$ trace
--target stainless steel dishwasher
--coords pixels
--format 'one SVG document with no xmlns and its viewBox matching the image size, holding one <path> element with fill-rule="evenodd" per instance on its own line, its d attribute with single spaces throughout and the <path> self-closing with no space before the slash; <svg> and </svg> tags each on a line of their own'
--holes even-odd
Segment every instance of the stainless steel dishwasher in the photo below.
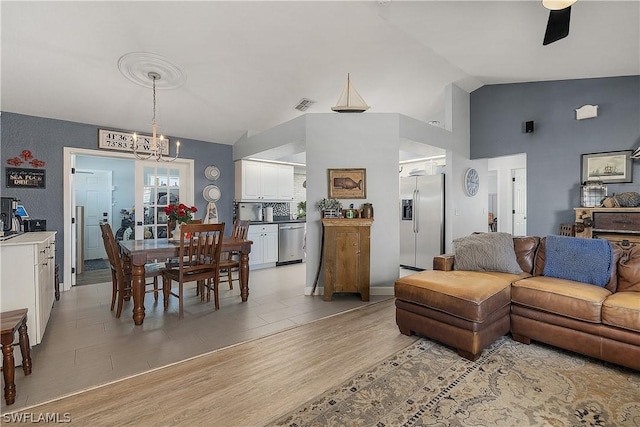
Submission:
<svg viewBox="0 0 640 427">
<path fill-rule="evenodd" d="M 278 249 L 278 260 L 277 265 L 281 265 L 291 263 L 302 262 L 305 256 L 304 249 L 305 234 L 306 228 L 306 223 L 285 223 L 283 224 L 279 224 Z"/>
</svg>

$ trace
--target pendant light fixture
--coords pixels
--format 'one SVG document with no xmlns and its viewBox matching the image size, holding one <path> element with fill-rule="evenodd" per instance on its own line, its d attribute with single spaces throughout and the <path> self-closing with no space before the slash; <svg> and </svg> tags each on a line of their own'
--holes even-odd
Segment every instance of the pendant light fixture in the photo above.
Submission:
<svg viewBox="0 0 640 427">
<path fill-rule="evenodd" d="M 174 161 L 178 158 L 180 146 L 180 141 L 177 141 L 176 146 L 176 151 L 174 157 L 164 157 L 165 150 L 168 154 L 169 141 L 164 139 L 163 134 L 158 137 L 157 132 L 158 127 L 156 117 L 156 81 L 161 79 L 161 75 L 156 72 L 152 71 L 148 73 L 148 77 L 152 80 L 153 100 L 152 134 L 150 146 L 145 146 L 145 152 L 149 152 L 149 154 L 140 154 L 138 150 L 138 136 L 134 132 L 133 139 L 133 153 L 138 159 L 143 160 L 153 159 L 159 162 L 161 161 L 168 162 Z"/>
</svg>

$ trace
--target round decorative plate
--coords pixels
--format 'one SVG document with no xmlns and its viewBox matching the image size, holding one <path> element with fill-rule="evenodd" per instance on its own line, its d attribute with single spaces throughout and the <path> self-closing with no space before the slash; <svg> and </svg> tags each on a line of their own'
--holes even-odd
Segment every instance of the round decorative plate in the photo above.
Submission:
<svg viewBox="0 0 640 427">
<path fill-rule="evenodd" d="M 220 170 L 215 166 L 211 165 L 206 168 L 204 174 L 207 179 L 212 180 L 216 180 L 219 178 L 220 174 Z"/>
<path fill-rule="evenodd" d="M 208 185 L 204 188 L 203 193 L 203 198 L 209 202 L 215 202 L 219 200 L 221 196 L 221 192 L 219 188 L 215 185 Z"/>
</svg>

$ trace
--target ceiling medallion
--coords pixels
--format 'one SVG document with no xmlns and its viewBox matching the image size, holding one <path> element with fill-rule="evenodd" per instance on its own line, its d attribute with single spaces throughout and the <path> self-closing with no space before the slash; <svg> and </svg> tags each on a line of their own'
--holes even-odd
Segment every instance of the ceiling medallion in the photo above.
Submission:
<svg viewBox="0 0 640 427">
<path fill-rule="evenodd" d="M 151 88 L 154 82 L 149 76 L 153 72 L 163 77 L 155 82 L 157 89 L 174 89 L 183 85 L 186 81 L 186 74 L 180 67 L 164 57 L 150 52 L 133 52 L 121 56 L 118 61 L 118 67 L 121 73 L 129 80 L 143 87 Z"/>
</svg>

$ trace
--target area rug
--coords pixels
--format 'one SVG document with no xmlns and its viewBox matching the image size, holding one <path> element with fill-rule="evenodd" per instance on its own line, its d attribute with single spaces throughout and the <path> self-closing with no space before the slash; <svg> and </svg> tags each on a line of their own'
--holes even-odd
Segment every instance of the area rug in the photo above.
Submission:
<svg viewBox="0 0 640 427">
<path fill-rule="evenodd" d="M 84 270 L 87 271 L 91 271 L 104 269 L 108 269 L 109 267 L 107 260 L 103 259 L 90 259 L 84 261 Z"/>
<path fill-rule="evenodd" d="M 452 350 L 426 339 L 421 339 L 388 359 L 372 367 L 277 420 L 271 425 L 296 427 L 311 426 L 514 426 L 640 426 L 640 373 L 536 343 L 526 346 L 505 336 L 485 350 L 480 358 L 474 362 L 461 358 Z"/>
</svg>

